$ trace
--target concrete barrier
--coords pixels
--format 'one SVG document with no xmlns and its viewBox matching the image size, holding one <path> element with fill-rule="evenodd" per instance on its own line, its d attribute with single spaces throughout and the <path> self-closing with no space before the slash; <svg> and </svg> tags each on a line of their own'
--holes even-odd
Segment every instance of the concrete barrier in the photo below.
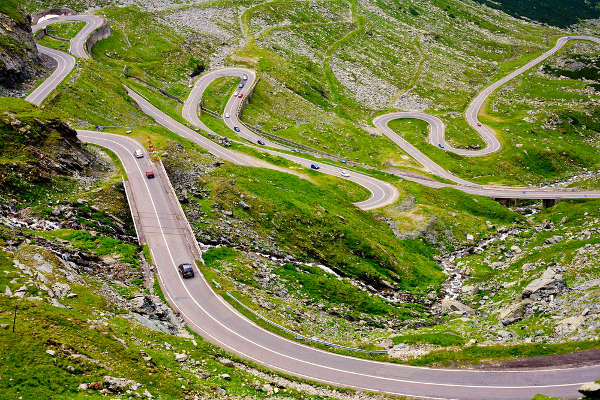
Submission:
<svg viewBox="0 0 600 400">
<path fill-rule="evenodd" d="M 86 50 L 88 54 L 91 58 L 92 50 L 93 46 L 99 41 L 109 37 L 111 35 L 112 31 L 110 24 L 107 20 L 104 20 L 104 23 L 97 29 L 89 35 L 86 41 Z"/>
</svg>

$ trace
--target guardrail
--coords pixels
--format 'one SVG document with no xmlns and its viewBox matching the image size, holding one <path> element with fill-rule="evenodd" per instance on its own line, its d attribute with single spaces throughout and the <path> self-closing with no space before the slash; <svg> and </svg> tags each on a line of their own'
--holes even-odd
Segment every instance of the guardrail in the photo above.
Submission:
<svg viewBox="0 0 600 400">
<path fill-rule="evenodd" d="M 368 350 L 350 347 L 326 342 L 321 340 L 307 337 L 299 334 L 274 322 L 259 314 L 244 304 L 228 292 L 226 292 L 227 295 L 243 308 L 262 320 L 273 326 L 294 336 L 296 340 L 302 340 L 308 342 L 316 343 L 330 347 L 357 352 L 365 353 L 370 354 L 387 354 L 387 350 Z"/>
</svg>

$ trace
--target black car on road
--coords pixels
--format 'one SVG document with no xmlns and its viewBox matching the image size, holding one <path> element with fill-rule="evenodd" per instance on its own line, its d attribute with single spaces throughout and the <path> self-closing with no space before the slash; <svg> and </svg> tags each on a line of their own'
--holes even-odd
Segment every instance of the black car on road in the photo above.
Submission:
<svg viewBox="0 0 600 400">
<path fill-rule="evenodd" d="M 178 266 L 178 270 L 181 275 L 184 279 L 193 278 L 194 276 L 194 272 L 191 264 L 185 263 Z"/>
</svg>

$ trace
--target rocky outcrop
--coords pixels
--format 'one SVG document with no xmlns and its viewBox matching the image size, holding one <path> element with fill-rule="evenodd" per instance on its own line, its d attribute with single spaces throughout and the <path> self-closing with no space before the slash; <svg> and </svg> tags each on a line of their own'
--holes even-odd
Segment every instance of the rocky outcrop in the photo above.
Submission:
<svg viewBox="0 0 600 400">
<path fill-rule="evenodd" d="M 3 88 L 13 89 L 23 82 L 31 79 L 38 75 L 42 70 L 42 61 L 38 52 L 32 33 L 30 16 L 23 14 L 20 10 L 16 10 L 10 15 L 0 13 L 0 89 Z"/>
<path fill-rule="evenodd" d="M 512 324 L 519 321 L 523 319 L 526 313 L 527 307 L 532 304 L 532 300 L 528 299 L 515 303 L 511 304 L 505 308 L 500 311 L 499 318 L 501 323 L 505 326 Z"/>
<path fill-rule="evenodd" d="M 443 313 L 457 313 L 469 315 L 474 315 L 474 310 L 470 307 L 456 300 L 448 299 L 443 299 L 441 304 L 441 308 Z"/>
<path fill-rule="evenodd" d="M 562 274 L 555 268 L 551 267 L 544 271 L 541 277 L 530 282 L 524 289 L 522 293 L 522 297 L 537 300 L 553 295 L 558 295 L 566 289 Z"/>
<path fill-rule="evenodd" d="M 6 113 L 0 116 L 0 157 L 7 159 L 14 159 L 14 163 L 3 163 L 0 167 L 0 186 L 3 194 L 10 196 L 14 188 L 22 188 L 23 184 L 37 185 L 50 183 L 53 177 L 77 175 L 91 167 L 99 167 L 99 160 L 91 153 L 87 151 L 77 137 L 77 132 L 61 121 L 56 119 L 46 120 L 35 118 L 22 118 Z"/>
<path fill-rule="evenodd" d="M 110 376 L 104 376 L 103 383 L 103 387 L 109 391 L 115 393 L 122 393 L 128 390 L 135 391 L 142 385 L 132 380 L 128 380 L 124 378 L 118 378 Z"/>
</svg>

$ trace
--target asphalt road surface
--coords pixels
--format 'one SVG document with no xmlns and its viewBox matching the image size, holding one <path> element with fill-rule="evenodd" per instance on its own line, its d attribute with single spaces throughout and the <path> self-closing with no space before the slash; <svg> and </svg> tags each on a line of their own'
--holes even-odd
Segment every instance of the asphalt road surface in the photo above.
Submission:
<svg viewBox="0 0 600 400">
<path fill-rule="evenodd" d="M 72 55 L 40 45 L 37 45 L 39 52 L 50 57 L 56 61 L 58 65 L 51 75 L 30 94 L 25 98 L 29 102 L 39 106 L 46 97 L 62 82 L 75 66 L 75 59 L 73 56 L 80 58 L 89 58 L 85 48 L 87 39 L 92 32 L 102 25 L 104 20 L 101 17 L 93 15 L 75 15 L 71 16 L 57 16 L 46 19 L 31 27 L 34 33 L 54 23 L 68 21 L 82 21 L 86 23 L 76 36 L 70 40 L 70 51 Z"/>
<path fill-rule="evenodd" d="M 442 399 L 504 399 L 508 400 L 529 399 L 537 393 L 568 397 L 577 396 L 577 389 L 582 383 L 595 380 L 600 374 L 600 366 L 523 371 L 485 371 L 424 368 L 377 362 L 339 355 L 316 349 L 278 336 L 254 324 L 238 312 L 214 292 L 201 273 L 197 273 L 194 279 L 182 280 L 175 267 L 181 263 L 192 262 L 197 254 L 195 239 L 191 234 L 176 197 L 160 164 L 152 162 L 141 144 L 126 136 L 90 131 L 77 131 L 81 140 L 108 148 L 119 157 L 127 174 L 132 212 L 140 235 L 150 248 L 163 290 L 172 306 L 179 311 L 191 328 L 210 341 L 242 357 L 289 374 L 325 383 L 392 394 Z M 151 168 L 157 176 L 153 179 L 147 179 L 144 172 Z M 142 149 L 145 158 L 137 159 L 133 154 L 136 149 Z"/>
<path fill-rule="evenodd" d="M 77 135 L 81 140 L 108 148 L 119 156 L 128 177 L 127 192 L 138 235 L 149 247 L 158 272 L 162 288 L 171 306 L 178 310 L 192 328 L 208 340 L 240 356 L 285 373 L 329 384 L 399 395 L 443 399 L 512 399 L 530 399 L 536 392 L 561 397 L 576 397 L 577 389 L 582 383 L 596 380 L 600 375 L 600 366 L 588 366 L 560 369 L 505 371 L 485 371 L 424 368 L 377 362 L 344 356 L 312 348 L 276 335 L 252 323 L 216 294 L 199 272 L 194 279 L 183 280 L 175 269 L 178 264 L 192 261 L 200 256 L 198 246 L 160 162 L 152 162 L 141 144 L 126 136 L 80 130 Z M 212 142 L 154 108 L 140 96 L 131 93 L 143 110 L 164 126 L 204 147 L 223 158 L 231 157 L 231 161 L 246 165 L 247 159 L 240 160 L 237 153 L 221 147 Z M 149 168 L 155 172 L 156 178 L 148 180 L 143 172 Z M 137 148 L 144 152 L 144 158 L 138 159 L 132 155 Z M 298 157 L 295 162 L 312 162 Z M 272 149 L 273 154 L 285 154 Z M 62 59 L 56 58 L 60 68 Z"/>
</svg>

